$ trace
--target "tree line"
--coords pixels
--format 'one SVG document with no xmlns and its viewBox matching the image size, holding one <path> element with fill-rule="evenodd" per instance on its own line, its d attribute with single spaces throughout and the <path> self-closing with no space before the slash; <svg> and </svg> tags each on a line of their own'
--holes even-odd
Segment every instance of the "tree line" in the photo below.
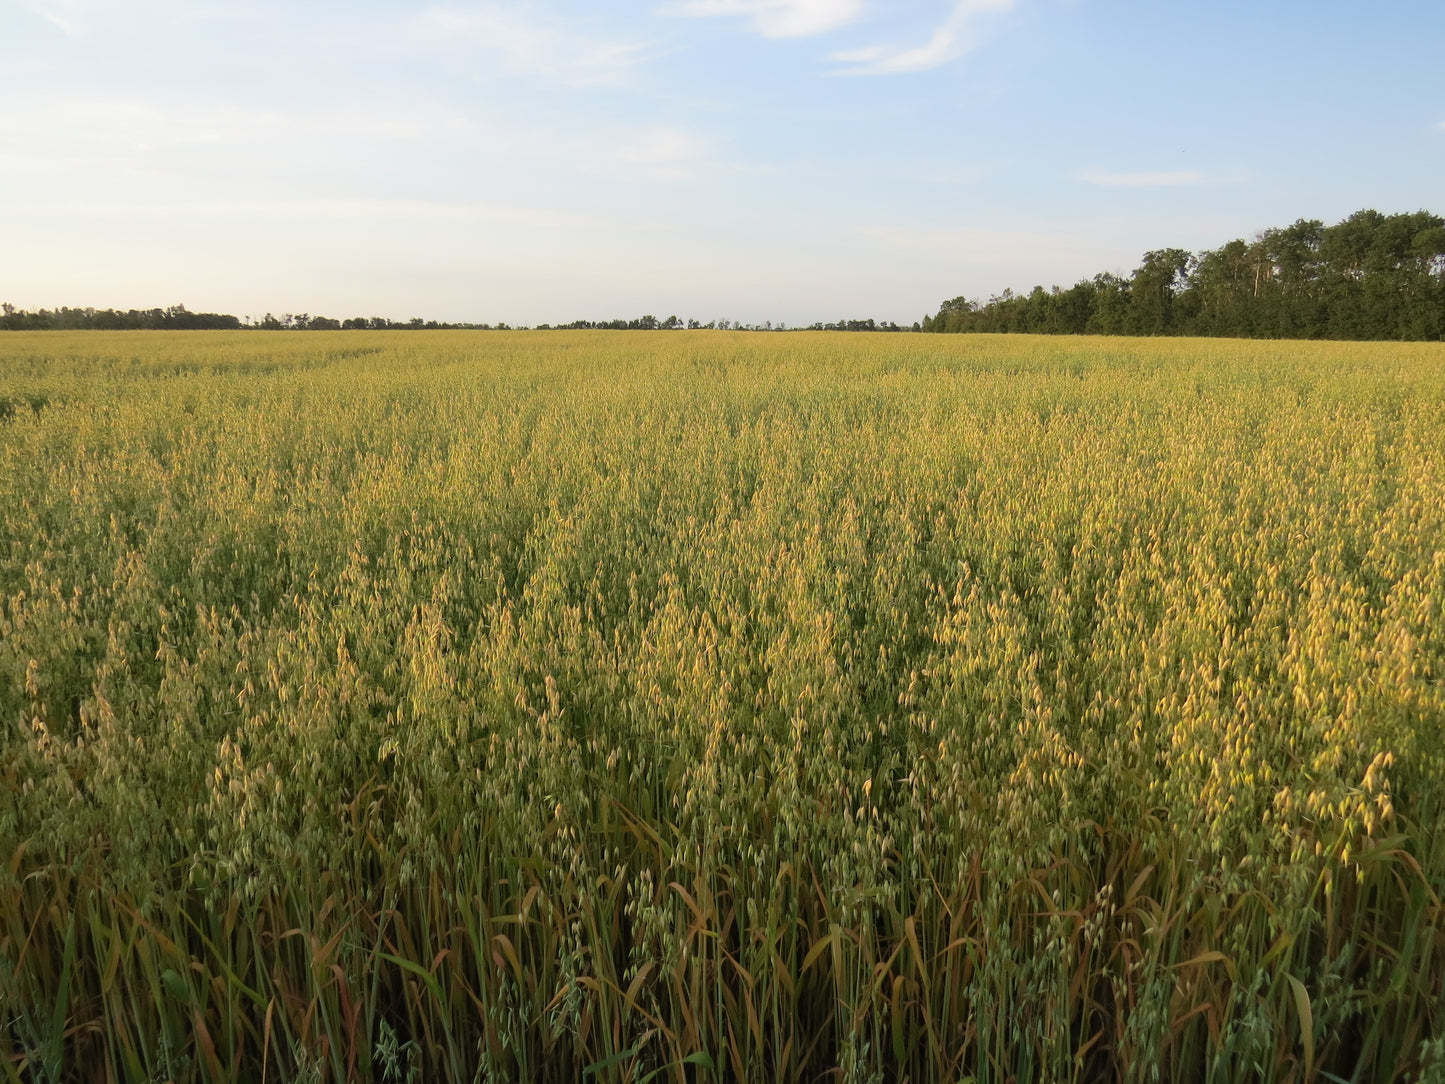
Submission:
<svg viewBox="0 0 1445 1084">
<path fill-rule="evenodd" d="M 1445 338 L 1445 219 L 1426 211 L 1388 215 L 1363 209 L 1332 226 L 1304 218 L 1287 227 L 1266 229 L 1251 241 L 1239 239 L 1196 255 L 1177 247 L 1150 251 L 1129 278 L 1103 272 L 1068 288 L 1036 286 L 1028 295 L 1005 292 L 984 302 L 958 297 L 944 303 L 937 314 L 924 320 L 922 330 L 934 332 L 1019 332 L 1068 334 L 1173 335 L 1366 340 L 1436 340 Z"/>
<path fill-rule="evenodd" d="M 557 325 L 537 324 L 537 330 L 691 330 L 706 329 L 762 331 L 817 330 L 840 331 L 897 331 L 910 330 L 892 322 L 880 322 L 873 319 L 843 319 L 829 323 L 818 322 L 808 326 L 790 328 L 784 321 L 775 325 L 772 321 L 749 323 L 727 319 L 712 320 L 704 324 L 695 319 L 682 319 L 674 315 L 661 320 L 650 314 L 636 319 L 615 319 L 608 321 L 577 320 L 570 323 Z M 911 331 L 921 330 L 921 324 L 914 323 Z"/>
<path fill-rule="evenodd" d="M 0 305 L 0 329 L 7 330 L 225 330 L 242 328 L 242 322 L 237 316 L 227 314 L 190 312 L 182 305 L 143 310 L 126 310 L 62 307 L 52 310 L 42 308 L 33 312 L 19 309 L 7 302 Z"/>
<path fill-rule="evenodd" d="M 1177 247 L 1149 251 L 1128 278 L 1106 271 L 1068 287 L 1036 288 L 1024 295 L 1008 290 L 985 301 L 956 296 L 912 328 L 870 319 L 845 319 L 790 329 L 785 323 L 682 319 L 675 315 L 537 325 L 538 330 L 686 330 L 690 329 L 973 332 L 1317 338 L 1364 340 L 1445 340 L 1445 219 L 1426 211 L 1388 215 L 1363 209 L 1332 226 L 1306 219 L 1195 254 Z M 0 330 L 416 330 L 449 329 L 512 330 L 507 323 L 449 323 L 415 317 L 401 322 L 378 316 L 341 319 L 303 313 L 241 318 L 230 314 L 189 312 L 184 305 L 144 310 L 62 308 L 27 311 L 0 304 Z"/>
<path fill-rule="evenodd" d="M 194 313 L 180 303 L 166 308 L 119 310 L 88 307 L 22 310 L 9 303 L 0 303 L 0 330 L 354 330 L 509 329 L 507 324 L 446 323 L 417 317 L 406 321 L 394 321 L 384 317 L 356 317 L 340 320 L 318 315 L 288 313 L 278 316 L 268 313 L 260 319 L 217 313 Z"/>
<path fill-rule="evenodd" d="M 401 322 L 378 316 L 337 319 L 320 315 L 286 313 L 279 316 L 269 313 L 258 319 L 213 313 L 192 313 L 182 303 L 163 309 L 125 310 L 65 307 L 27 311 L 6 303 L 0 305 L 0 330 L 255 330 L 278 331 L 376 330 L 515 330 L 508 324 L 442 322 L 415 317 Z M 537 324 L 536 330 L 686 330 L 709 329 L 764 331 L 790 331 L 786 323 L 751 324 L 722 318 L 705 323 L 672 315 L 664 319 L 647 315 L 635 318 L 600 321 L 578 320 L 563 325 Z M 897 331 L 910 329 L 872 319 L 844 319 L 791 330 Z M 921 330 L 917 323 L 910 330 Z"/>
</svg>

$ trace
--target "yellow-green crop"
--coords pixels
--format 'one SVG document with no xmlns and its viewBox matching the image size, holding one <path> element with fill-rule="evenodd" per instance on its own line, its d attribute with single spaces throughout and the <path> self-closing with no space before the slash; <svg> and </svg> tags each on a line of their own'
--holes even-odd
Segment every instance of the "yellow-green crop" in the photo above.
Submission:
<svg viewBox="0 0 1445 1084">
<path fill-rule="evenodd" d="M 6 334 L 0 350 L 0 1075 L 23 1081 L 1069 1081 L 1392 1080 L 1445 1072 L 1445 849 L 1445 345 L 696 333 Z"/>
</svg>

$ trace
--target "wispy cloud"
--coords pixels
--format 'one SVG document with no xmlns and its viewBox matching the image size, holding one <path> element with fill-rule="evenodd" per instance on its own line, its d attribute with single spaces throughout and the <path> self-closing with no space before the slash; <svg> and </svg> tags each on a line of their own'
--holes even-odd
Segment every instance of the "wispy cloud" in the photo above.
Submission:
<svg viewBox="0 0 1445 1084">
<path fill-rule="evenodd" d="M 31 10 L 68 36 L 74 36 L 81 31 L 82 23 L 75 13 L 63 7 L 48 7 L 30 4 Z"/>
<path fill-rule="evenodd" d="M 540 12 L 530 5 L 519 7 L 487 3 L 433 7 L 421 14 L 421 32 L 426 37 L 453 42 L 461 41 L 501 56 L 513 73 L 531 74 L 570 85 L 593 85 L 623 82 L 650 51 L 652 45 L 644 41 L 608 40 L 588 31 L 586 27 Z"/>
<path fill-rule="evenodd" d="M 222 17 L 225 13 L 218 5 L 186 0 L 131 0 L 125 4 L 109 3 L 104 0 L 28 0 L 23 5 L 68 36 L 78 36 L 121 23 L 133 23 L 159 16 L 170 22 L 192 22 Z"/>
<path fill-rule="evenodd" d="M 1045 266 L 1082 255 L 1088 251 L 1088 238 L 1062 230 L 1011 230 L 965 229 L 939 230 L 889 225 L 870 225 L 857 228 L 856 233 L 890 248 L 923 252 L 946 252 L 952 261 L 962 265 L 1012 265 Z"/>
<path fill-rule="evenodd" d="M 1445 120 L 1442 120 L 1435 125 L 1436 129 L 1443 131 L 1445 131 Z"/>
<path fill-rule="evenodd" d="M 497 223 L 533 226 L 558 226 L 583 221 L 583 217 L 550 210 L 503 204 L 395 199 L 327 199 L 153 202 L 137 201 L 114 202 L 38 201 L 23 205 L 27 212 L 106 217 L 144 215 L 213 218 L 219 217 L 265 220 L 318 220 L 381 222 Z"/>
<path fill-rule="evenodd" d="M 240 106 L 216 99 L 157 94 L 129 97 L 35 95 L 8 99 L 16 114 L 10 140 L 0 145 L 0 175 L 18 178 L 10 198 L 38 204 L 57 199 L 145 201 L 162 191 L 166 201 L 210 205 L 203 192 L 216 199 L 215 213 L 249 204 L 223 201 L 249 191 L 310 193 L 339 185 L 350 196 L 392 196 L 408 188 L 398 175 L 399 163 L 410 163 L 409 171 L 428 175 L 441 162 L 467 160 L 476 175 L 536 175 L 550 184 L 577 184 L 584 177 L 635 185 L 686 183 L 719 166 L 716 139 L 703 128 L 657 120 L 594 117 L 584 126 L 562 118 L 516 116 L 504 107 L 466 109 L 427 100 L 393 105 L 363 98 L 347 104 L 298 103 L 285 108 Z M 378 216 L 436 217 L 433 200 L 393 200 L 376 205 Z M 521 200 L 533 198 L 524 186 L 468 182 L 458 190 L 510 191 Z M 336 198 L 316 215 L 329 218 L 374 204 Z M 474 205 L 447 204 L 447 214 L 479 214 Z M 61 191 L 53 191 L 47 177 L 57 178 Z"/>
<path fill-rule="evenodd" d="M 1106 187 L 1162 187 L 1200 184 L 1205 178 L 1199 171 L 1193 170 L 1150 172 L 1113 172 L 1090 170 L 1081 174 L 1079 179 L 1089 184 Z"/>
<path fill-rule="evenodd" d="M 933 33 L 924 45 L 909 48 L 881 45 L 832 53 L 829 58 L 843 66 L 838 74 L 853 75 L 872 75 L 920 72 L 933 69 L 955 60 L 975 47 L 978 42 L 978 23 L 981 17 L 1010 11 L 1016 0 L 956 0 L 950 15 Z"/>
<path fill-rule="evenodd" d="M 707 141 L 691 132 L 678 128 L 660 126 L 640 129 L 624 134 L 616 143 L 611 152 L 611 163 L 623 171 L 647 179 L 663 181 L 685 180 L 695 175 L 695 166 L 705 155 L 708 149 Z"/>
<path fill-rule="evenodd" d="M 318 108 L 300 105 L 286 109 L 238 105 L 221 100 L 160 95 L 128 96 L 80 94 L 67 96 L 35 94 L 9 100 L 15 111 L 11 142 L 0 151 L 0 157 L 33 148 L 60 159 L 107 157 L 111 159 L 189 149 L 246 149 L 250 155 L 258 142 L 304 144 L 324 140 L 334 144 L 350 141 L 420 143 L 463 139 L 473 135 L 474 124 L 460 111 L 441 107 L 379 107 L 366 102 L 344 107 Z"/>
<path fill-rule="evenodd" d="M 691 17 L 745 17 L 759 34 L 771 38 L 801 37 L 824 33 L 841 27 L 855 20 L 863 11 L 863 0 L 684 0 L 659 8 L 661 14 Z"/>
<path fill-rule="evenodd" d="M 982 166 L 965 166 L 956 168 L 932 171 L 922 175 L 920 179 L 927 183 L 941 185 L 962 185 L 974 183 L 985 176 L 987 172 Z"/>
</svg>

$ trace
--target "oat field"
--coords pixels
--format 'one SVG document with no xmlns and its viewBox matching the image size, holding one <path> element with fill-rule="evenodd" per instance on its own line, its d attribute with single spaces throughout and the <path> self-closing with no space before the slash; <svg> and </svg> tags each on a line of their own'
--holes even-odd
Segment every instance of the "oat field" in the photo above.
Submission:
<svg viewBox="0 0 1445 1084">
<path fill-rule="evenodd" d="M 645 1082 L 1439 1081 L 1445 1068 L 1445 345 L 696 332 L 13 333 L 0 337 L 0 1078 L 16 1081 Z"/>
</svg>

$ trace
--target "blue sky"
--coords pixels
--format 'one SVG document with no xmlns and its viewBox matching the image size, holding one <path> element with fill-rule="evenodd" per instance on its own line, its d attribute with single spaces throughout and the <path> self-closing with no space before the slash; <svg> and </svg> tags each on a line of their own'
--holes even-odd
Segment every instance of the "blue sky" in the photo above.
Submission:
<svg viewBox="0 0 1445 1084">
<path fill-rule="evenodd" d="M 1054 0 L 510 0 L 426 3 L 196 0 L 0 0 L 0 208 L 0 299 L 22 305 L 166 306 L 259 314 L 269 311 L 534 323 L 643 314 L 797 324 L 865 315 L 911 323 L 949 297 L 1070 282 L 1099 270 L 1129 271 L 1149 247 L 1205 248 L 1304 216 L 1333 221 L 1359 208 L 1445 211 L 1445 5 L 1435 0 L 1359 3 Z"/>
</svg>

